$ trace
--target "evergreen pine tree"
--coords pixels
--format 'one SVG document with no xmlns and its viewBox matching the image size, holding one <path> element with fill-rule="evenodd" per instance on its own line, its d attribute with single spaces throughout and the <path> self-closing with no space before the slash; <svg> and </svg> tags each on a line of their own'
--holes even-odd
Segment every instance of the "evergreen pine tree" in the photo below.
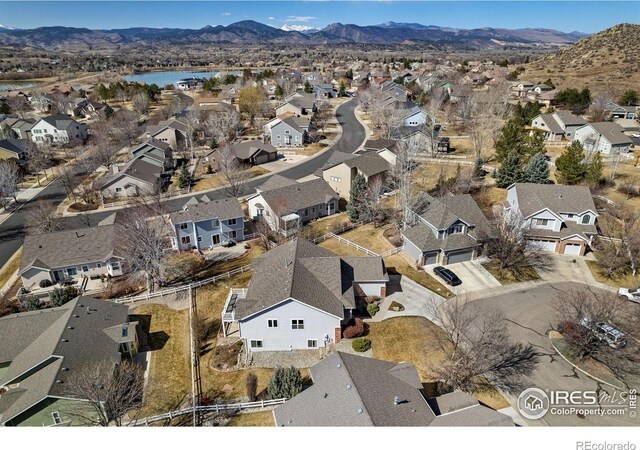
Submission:
<svg viewBox="0 0 640 450">
<path fill-rule="evenodd" d="M 277 85 L 275 89 L 274 94 L 277 98 L 282 98 L 284 91 L 283 93 L 283 89 L 281 85 Z"/>
<path fill-rule="evenodd" d="M 278 367 L 275 369 L 274 373 L 267 386 L 267 396 L 271 399 L 285 398 L 290 399 L 302 391 L 302 378 L 298 369 L 292 366 L 288 368 Z"/>
<path fill-rule="evenodd" d="M 359 174 L 358 173 L 352 182 L 350 192 L 350 201 L 347 205 L 347 211 L 349 219 L 354 223 L 369 219 L 366 209 L 366 196 L 367 186 L 366 181 L 363 175 Z"/>
<path fill-rule="evenodd" d="M 509 120 L 503 127 L 496 143 L 496 155 L 499 161 L 503 163 L 508 154 L 513 151 L 519 155 L 523 154 L 523 148 L 525 144 L 526 136 L 522 127 L 518 120 Z"/>
<path fill-rule="evenodd" d="M 484 162 L 482 158 L 477 158 L 475 162 L 474 168 L 474 172 L 473 174 L 474 178 L 481 178 L 485 176 L 486 172 L 483 167 L 484 166 Z"/>
<path fill-rule="evenodd" d="M 304 87 L 304 92 L 307 93 L 311 93 L 312 91 L 312 87 L 309 81 L 310 80 L 305 80 Z"/>
<path fill-rule="evenodd" d="M 522 151 L 521 156 L 522 162 L 526 164 L 534 155 L 541 154 L 545 154 L 546 150 L 544 143 L 544 138 L 542 133 L 536 133 L 526 136 L 524 145 Z"/>
<path fill-rule="evenodd" d="M 549 166 L 542 153 L 536 153 L 528 162 L 524 172 L 524 181 L 530 183 L 545 184 L 549 183 Z"/>
<path fill-rule="evenodd" d="M 512 184 L 523 181 L 523 172 L 521 166 L 521 161 L 520 156 L 515 150 L 506 155 L 499 170 L 497 172 L 496 181 L 497 187 L 506 188 Z"/>
<path fill-rule="evenodd" d="M 178 177 L 178 184 L 181 189 L 185 188 L 189 186 L 191 181 L 189 171 L 185 162 L 181 167 L 180 170 Z"/>
<path fill-rule="evenodd" d="M 585 166 L 583 162 L 584 158 L 584 150 L 582 144 L 578 141 L 573 141 L 563 152 L 557 159 L 555 163 L 557 169 L 556 176 L 560 183 L 570 185 L 577 184 L 584 180 L 585 176 Z"/>
<path fill-rule="evenodd" d="M 593 157 L 586 167 L 585 180 L 590 183 L 598 183 L 602 177 L 603 173 L 603 164 L 601 155 L 598 151 Z"/>
</svg>

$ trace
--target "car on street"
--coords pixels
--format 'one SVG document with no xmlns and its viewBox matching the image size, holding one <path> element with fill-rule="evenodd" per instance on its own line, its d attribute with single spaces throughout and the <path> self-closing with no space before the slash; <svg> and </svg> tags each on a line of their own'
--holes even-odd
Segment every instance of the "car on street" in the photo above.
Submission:
<svg viewBox="0 0 640 450">
<path fill-rule="evenodd" d="M 452 286 L 457 286 L 463 283 L 454 272 L 442 266 L 438 266 L 433 269 L 434 273 L 448 284 Z"/>
<path fill-rule="evenodd" d="M 619 349 L 626 346 L 627 342 L 624 334 L 609 324 L 602 322 L 594 323 L 591 319 L 584 317 L 580 320 L 580 324 L 593 332 L 598 339 L 606 342 L 608 346 L 615 349 Z"/>
<path fill-rule="evenodd" d="M 633 289 L 623 288 L 619 288 L 618 291 L 618 295 L 627 299 L 632 302 L 640 304 L 640 288 Z"/>
<path fill-rule="evenodd" d="M 636 133 L 632 134 L 632 137 L 636 138 L 640 138 L 640 133 Z"/>
</svg>

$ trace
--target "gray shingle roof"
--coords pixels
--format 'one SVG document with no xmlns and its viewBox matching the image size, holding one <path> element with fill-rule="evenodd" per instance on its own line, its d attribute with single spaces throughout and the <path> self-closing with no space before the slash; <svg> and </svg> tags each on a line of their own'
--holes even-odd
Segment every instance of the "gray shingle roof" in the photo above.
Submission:
<svg viewBox="0 0 640 450">
<path fill-rule="evenodd" d="M 241 208 L 240 204 L 236 198 L 227 198 L 223 199 L 195 204 L 187 206 L 186 209 L 170 214 L 170 221 L 175 224 L 192 221 L 196 222 L 204 220 L 216 219 L 223 220 L 238 218 L 242 219 L 244 215 Z"/>
<path fill-rule="evenodd" d="M 446 252 L 454 250 L 458 250 L 476 247 L 481 244 L 474 239 L 466 235 L 459 233 L 450 235 L 443 239 L 437 239 L 432 229 L 422 223 L 417 223 L 403 232 L 403 236 L 417 247 L 424 252 L 442 250 Z"/>
<path fill-rule="evenodd" d="M 57 114 L 55 115 L 48 116 L 41 119 L 51 125 L 60 130 L 66 130 L 70 124 L 77 122 L 69 116 L 65 114 Z"/>
<path fill-rule="evenodd" d="M 540 116 L 544 122 L 550 130 L 552 132 L 556 134 L 560 134 L 564 133 L 564 131 L 561 125 L 560 125 L 552 114 L 540 114 Z"/>
<path fill-rule="evenodd" d="M 2 149 L 14 153 L 17 155 L 26 152 L 27 146 L 27 139 L 6 139 L 4 140 L 0 140 L 0 149 Z"/>
<path fill-rule="evenodd" d="M 290 186 L 297 184 L 297 181 L 291 179 L 278 174 L 274 174 L 268 178 L 265 182 L 255 189 L 262 192 L 279 188 L 283 187 Z"/>
<path fill-rule="evenodd" d="M 162 171 L 162 167 L 148 162 L 140 158 L 136 158 L 129 161 L 121 171 L 97 179 L 95 185 L 99 189 L 104 189 L 118 180 L 125 177 L 131 177 L 151 185 L 155 185 L 160 179 Z"/>
<path fill-rule="evenodd" d="M 276 153 L 277 149 L 272 145 L 268 143 L 265 143 L 259 140 L 252 140 L 235 144 L 230 147 L 231 151 L 236 158 L 245 160 L 250 158 L 260 151 L 268 153 Z"/>
<path fill-rule="evenodd" d="M 398 141 L 391 139 L 384 139 L 380 138 L 378 139 L 371 139 L 366 141 L 364 145 L 364 149 L 369 149 L 382 150 L 387 149 L 394 152 L 397 142 Z"/>
<path fill-rule="evenodd" d="M 422 218 L 437 229 L 442 230 L 448 227 L 456 221 L 460 219 L 469 225 L 474 226 L 475 230 L 469 230 L 472 236 L 477 237 L 477 233 L 481 231 L 488 231 L 489 227 L 489 223 L 471 195 L 467 194 L 462 195 L 441 197 L 437 198 L 431 198 L 430 203 L 425 212 L 421 214 Z"/>
<path fill-rule="evenodd" d="M 20 272 L 32 266 L 41 266 L 36 260 L 45 264 L 47 268 L 58 268 L 78 265 L 89 262 L 105 261 L 114 255 L 116 231 L 115 225 L 106 225 L 104 226 L 61 231 L 34 235 L 28 234 L 25 239 L 20 265 Z"/>
<path fill-rule="evenodd" d="M 387 281 L 388 277 L 381 258 L 377 257 L 342 258 L 327 250 L 301 239 L 295 239 L 253 259 L 254 271 L 248 289 L 246 298 L 236 303 L 236 315 L 241 320 L 290 298 L 294 299 L 343 319 L 344 308 L 355 308 L 353 288 L 354 281 Z"/>
<path fill-rule="evenodd" d="M 34 322 L 33 313 L 27 313 L 25 321 L 22 314 L 8 316 L 0 319 L 0 327 L 11 326 L 15 333 L 13 339 L 24 341 L 24 348 L 14 356 L 8 369 L 0 382 L 0 386 L 9 383 L 17 377 L 21 380 L 18 389 L 11 389 L 0 396 L 0 423 L 4 423 L 49 396 L 62 397 L 71 397 L 70 393 L 66 391 L 65 380 L 85 366 L 102 362 L 110 362 L 115 365 L 120 359 L 119 342 L 111 337 L 105 330 L 122 324 L 131 325 L 128 321 L 128 307 L 88 297 L 78 297 L 65 305 L 40 314 L 48 319 Z M 49 360 L 49 364 L 31 374 L 26 371 Z M 37 326 L 38 336 L 34 338 L 35 333 L 32 328 Z"/>
<path fill-rule="evenodd" d="M 561 213 L 582 213 L 588 210 L 595 212 L 596 208 L 589 187 L 585 186 L 575 186 L 551 184 L 517 183 L 513 185 L 517 196 L 519 209 L 525 218 L 545 208 L 547 208 L 557 215 Z"/>
<path fill-rule="evenodd" d="M 633 143 L 630 137 L 624 134 L 624 130 L 619 124 L 612 122 L 597 122 L 588 124 L 585 126 L 591 127 L 599 134 L 603 136 L 612 145 L 629 145 Z"/>
<path fill-rule="evenodd" d="M 344 162 L 350 168 L 355 168 L 364 175 L 368 177 L 373 176 L 387 171 L 391 168 L 389 162 L 376 153 L 368 153 L 355 158 L 349 159 Z"/>
<path fill-rule="evenodd" d="M 559 119 L 563 122 L 565 126 L 571 126 L 582 125 L 586 124 L 586 120 L 582 117 L 575 115 L 569 111 L 563 110 L 556 110 L 555 113 Z"/>
<path fill-rule="evenodd" d="M 295 184 L 268 190 L 263 190 L 261 194 L 263 198 L 272 209 L 280 209 L 284 211 L 295 211 L 317 205 L 326 203 L 332 199 L 337 201 L 339 196 L 324 179 L 315 179 Z"/>
</svg>

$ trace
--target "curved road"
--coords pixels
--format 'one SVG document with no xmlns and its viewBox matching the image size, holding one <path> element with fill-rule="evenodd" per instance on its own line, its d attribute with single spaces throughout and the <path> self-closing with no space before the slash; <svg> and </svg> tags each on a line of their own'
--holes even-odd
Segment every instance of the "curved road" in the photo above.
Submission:
<svg viewBox="0 0 640 450">
<path fill-rule="evenodd" d="M 337 107 L 336 116 L 342 130 L 342 134 L 336 144 L 323 153 L 279 173 L 280 175 L 294 179 L 298 179 L 312 174 L 323 166 L 334 152 L 354 153 L 365 140 L 365 129 L 355 116 L 356 100 L 351 100 Z M 22 244 L 25 232 L 25 214 L 32 205 L 28 204 L 13 213 L 0 225 L 0 266 L 1 268 Z M 85 228 L 88 220 L 92 227 L 116 211 L 112 210 L 86 214 L 84 217 L 78 216 L 66 217 L 60 220 L 64 229 Z M 45 188 L 31 200 L 44 199 L 59 205 L 66 197 L 66 192 L 59 179 Z M 166 204 L 170 212 L 181 210 L 184 204 L 192 197 L 205 195 L 202 191 L 189 196 L 168 200 Z M 246 183 L 246 192 L 250 193 L 258 186 L 266 181 L 270 177 L 264 177 L 258 180 L 251 180 Z M 213 200 L 230 196 L 223 187 L 222 188 L 205 194 Z"/>
</svg>

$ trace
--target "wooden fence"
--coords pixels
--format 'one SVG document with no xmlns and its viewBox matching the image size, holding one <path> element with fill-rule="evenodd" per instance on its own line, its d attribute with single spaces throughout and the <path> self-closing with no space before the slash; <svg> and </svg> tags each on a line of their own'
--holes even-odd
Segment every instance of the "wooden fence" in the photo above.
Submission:
<svg viewBox="0 0 640 450">
<path fill-rule="evenodd" d="M 288 400 L 285 397 L 280 399 L 264 400 L 260 401 L 230 404 L 220 404 L 190 407 L 161 414 L 131 421 L 125 425 L 132 426 L 145 426 L 152 423 L 165 420 L 171 420 L 185 415 L 211 412 L 218 413 L 224 411 L 238 411 L 254 409 L 262 409 L 283 404 Z"/>
</svg>

